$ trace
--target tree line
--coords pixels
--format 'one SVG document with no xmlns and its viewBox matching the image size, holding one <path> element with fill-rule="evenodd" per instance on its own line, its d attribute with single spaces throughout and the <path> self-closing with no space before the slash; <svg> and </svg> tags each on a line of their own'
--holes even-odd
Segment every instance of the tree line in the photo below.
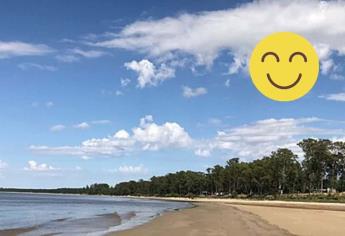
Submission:
<svg viewBox="0 0 345 236">
<path fill-rule="evenodd" d="M 40 189 L 0 189 L 0 191 L 10 191 L 59 193 L 121 195 L 166 196 L 196 196 L 200 195 L 219 196 L 228 196 L 235 197 L 240 194 L 249 197 L 275 196 L 283 194 L 326 192 L 341 192 L 345 191 L 345 142 L 335 142 L 325 139 L 305 139 L 297 144 L 304 153 L 303 161 L 299 161 L 297 155 L 287 148 L 281 148 L 262 158 L 249 162 L 244 162 L 237 158 L 233 158 L 227 161 L 225 166 L 216 165 L 211 168 L 207 168 L 205 172 L 185 171 L 179 171 L 175 173 L 170 173 L 163 176 L 154 176 L 149 180 L 145 180 L 122 182 L 112 186 L 105 184 L 95 184 L 81 188 Z"/>
<path fill-rule="evenodd" d="M 325 139 L 305 139 L 298 143 L 304 154 L 304 159 L 300 162 L 297 155 L 287 148 L 281 148 L 273 152 L 269 155 L 251 162 L 244 162 L 237 158 L 233 158 L 227 161 L 225 166 L 217 165 L 206 170 L 206 172 L 180 171 L 162 176 L 155 176 L 148 180 L 131 181 L 119 183 L 114 187 L 113 192 L 116 195 L 135 195 L 168 196 L 211 195 L 229 195 L 234 197 L 240 194 L 248 196 L 257 196 L 302 193 L 327 192 L 343 192 L 345 188 L 345 142 L 335 142 Z"/>
</svg>

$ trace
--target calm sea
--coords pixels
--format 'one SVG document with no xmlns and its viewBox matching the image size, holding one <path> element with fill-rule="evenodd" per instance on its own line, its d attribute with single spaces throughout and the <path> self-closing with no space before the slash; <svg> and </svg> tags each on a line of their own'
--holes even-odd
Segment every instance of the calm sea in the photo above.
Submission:
<svg viewBox="0 0 345 236">
<path fill-rule="evenodd" d="M 170 202 L 127 198 L 121 197 L 99 196 L 67 195 L 43 194 L 11 193 L 0 193 L 0 230 L 27 228 L 31 231 L 20 234 L 25 236 L 36 235 L 103 235 L 109 232 L 128 229 L 147 222 L 162 213 L 166 211 L 190 207 L 190 204 L 181 202 Z"/>
</svg>

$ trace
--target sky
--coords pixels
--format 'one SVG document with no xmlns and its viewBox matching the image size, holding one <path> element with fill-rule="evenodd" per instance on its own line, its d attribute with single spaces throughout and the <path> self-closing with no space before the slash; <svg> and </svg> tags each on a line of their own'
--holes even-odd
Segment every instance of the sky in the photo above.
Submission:
<svg viewBox="0 0 345 236">
<path fill-rule="evenodd" d="M 43 0 L 29 1 L 3 0 L 0 9 L 0 187 L 41 188 L 78 187 L 97 182 L 104 182 L 113 185 L 121 181 L 144 179 L 180 170 L 202 171 L 216 164 L 223 164 L 232 157 L 238 157 L 243 161 L 250 161 L 262 157 L 279 148 L 290 148 L 303 159 L 303 155 L 295 143 L 307 137 L 345 140 L 345 63 L 345 1 L 223 1 L 219 0 L 209 1 L 91 1 Z M 284 31 L 295 32 L 307 38 L 317 51 L 320 61 L 320 70 L 317 84 L 305 97 L 292 102 L 277 102 L 264 97 L 252 84 L 248 71 L 247 63 L 251 52 L 259 40 L 271 33 Z"/>
</svg>

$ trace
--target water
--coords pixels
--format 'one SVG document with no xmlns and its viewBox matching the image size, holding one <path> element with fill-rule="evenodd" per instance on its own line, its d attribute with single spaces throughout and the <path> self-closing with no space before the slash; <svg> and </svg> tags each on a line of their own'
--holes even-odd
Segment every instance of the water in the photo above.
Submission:
<svg viewBox="0 0 345 236">
<path fill-rule="evenodd" d="M 50 234 L 65 235 L 102 235 L 109 232 L 131 228 L 147 222 L 163 212 L 183 208 L 190 207 L 190 204 L 181 202 L 172 202 L 105 196 L 62 195 L 48 194 L 8 193 L 0 193 L 0 230 L 34 227 L 32 231 L 21 234 L 25 236 Z"/>
</svg>

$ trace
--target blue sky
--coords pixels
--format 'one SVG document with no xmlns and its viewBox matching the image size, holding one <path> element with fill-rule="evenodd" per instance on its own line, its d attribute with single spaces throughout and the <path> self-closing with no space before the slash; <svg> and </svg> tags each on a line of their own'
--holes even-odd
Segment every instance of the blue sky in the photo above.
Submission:
<svg viewBox="0 0 345 236">
<path fill-rule="evenodd" d="M 82 186 L 95 182 L 106 182 L 112 184 L 124 180 L 144 178 L 184 169 L 202 170 L 215 164 L 223 164 L 230 157 L 240 157 L 244 162 L 261 157 L 280 147 L 287 147 L 302 155 L 294 143 L 305 137 L 316 137 L 343 140 L 345 124 L 345 90 L 344 63 L 345 47 L 344 14 L 345 2 L 291 1 L 259 1 L 255 2 L 217 1 L 49 1 L 3 1 L 0 10 L 0 107 L 0 187 L 43 187 Z M 272 101 L 264 97 L 255 89 L 248 75 L 247 60 L 255 44 L 264 36 L 277 31 L 291 31 L 301 34 L 312 42 L 319 55 L 321 65 L 318 82 L 309 94 L 297 101 L 285 103 Z"/>
</svg>

